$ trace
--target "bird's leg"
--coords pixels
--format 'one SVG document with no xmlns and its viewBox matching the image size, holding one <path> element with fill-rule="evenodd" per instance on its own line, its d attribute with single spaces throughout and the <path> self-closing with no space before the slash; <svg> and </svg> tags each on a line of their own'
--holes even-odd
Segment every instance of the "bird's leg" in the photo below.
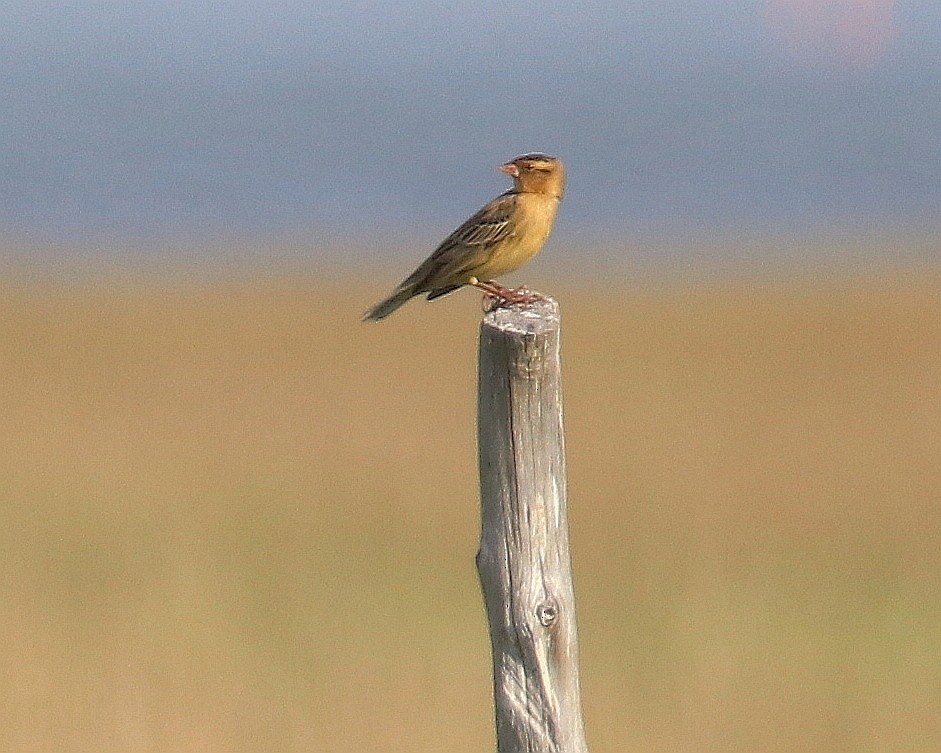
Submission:
<svg viewBox="0 0 941 753">
<path fill-rule="evenodd" d="M 471 277 L 470 284 L 476 287 L 492 298 L 498 298 L 509 301 L 515 297 L 515 291 L 492 281 L 483 281 Z"/>
<path fill-rule="evenodd" d="M 532 303 L 543 300 L 542 296 L 520 289 L 514 289 L 508 288 L 491 281 L 482 281 L 473 277 L 469 280 L 469 284 L 483 291 L 485 295 L 492 299 L 496 299 L 496 307 L 508 304 L 525 304 Z"/>
</svg>

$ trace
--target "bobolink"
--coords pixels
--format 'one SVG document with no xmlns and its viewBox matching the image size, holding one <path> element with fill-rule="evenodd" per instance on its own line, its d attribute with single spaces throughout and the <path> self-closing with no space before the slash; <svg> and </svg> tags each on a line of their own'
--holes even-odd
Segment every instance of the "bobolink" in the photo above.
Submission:
<svg viewBox="0 0 941 753">
<path fill-rule="evenodd" d="M 379 321 L 390 314 L 415 295 L 427 294 L 427 300 L 433 300 L 465 285 L 476 286 L 490 296 L 506 302 L 524 302 L 532 297 L 493 283 L 493 279 L 516 269 L 533 257 L 544 245 L 550 234 L 559 205 L 564 193 L 565 177 L 564 166 L 558 158 L 539 153 L 532 153 L 517 157 L 501 166 L 500 170 L 513 178 L 513 187 L 486 205 L 447 237 L 430 256 L 384 300 L 368 311 L 364 320 Z"/>
</svg>

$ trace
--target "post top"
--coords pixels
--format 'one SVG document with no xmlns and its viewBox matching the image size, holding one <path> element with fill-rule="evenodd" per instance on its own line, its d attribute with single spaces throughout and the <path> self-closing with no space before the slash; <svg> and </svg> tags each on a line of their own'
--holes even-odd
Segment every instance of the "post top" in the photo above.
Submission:
<svg viewBox="0 0 941 753">
<path fill-rule="evenodd" d="M 529 335 L 547 334 L 560 328 L 560 308 L 558 303 L 554 298 L 540 294 L 541 298 L 535 302 L 522 304 L 508 304 L 497 307 L 485 313 L 481 326 L 495 329 L 506 334 Z"/>
</svg>

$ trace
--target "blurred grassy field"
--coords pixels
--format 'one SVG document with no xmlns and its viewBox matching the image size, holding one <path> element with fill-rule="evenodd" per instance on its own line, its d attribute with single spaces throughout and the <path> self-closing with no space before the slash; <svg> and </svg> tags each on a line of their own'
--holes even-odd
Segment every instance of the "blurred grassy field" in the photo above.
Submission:
<svg viewBox="0 0 941 753">
<path fill-rule="evenodd" d="M 493 749 L 489 643 L 473 561 L 479 536 L 474 425 L 477 295 L 463 292 L 433 305 L 411 304 L 382 325 L 360 325 L 359 315 L 388 285 L 328 285 L 299 277 L 195 282 L 163 280 L 7 283 L 0 303 L 0 751 L 480 751 Z M 593 753 L 608 751 L 939 751 L 941 740 L 941 274 L 920 269 L 855 279 L 637 286 L 555 287 L 562 304 L 570 506 L 587 732 Z"/>
</svg>

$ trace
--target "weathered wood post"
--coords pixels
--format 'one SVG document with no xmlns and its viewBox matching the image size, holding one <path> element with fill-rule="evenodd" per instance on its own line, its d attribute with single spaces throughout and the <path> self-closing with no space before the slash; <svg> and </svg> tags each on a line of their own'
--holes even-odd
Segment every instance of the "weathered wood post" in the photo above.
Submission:
<svg viewBox="0 0 941 753">
<path fill-rule="evenodd" d="M 566 512 L 566 486 L 561 402 L 560 321 L 558 302 L 548 299 L 521 307 L 499 308 L 486 314 L 480 327 L 478 425 L 482 523 L 477 565 L 489 619 L 493 656 L 494 691 L 498 753 L 587 753 L 581 710 L 576 623 Z"/>
</svg>

